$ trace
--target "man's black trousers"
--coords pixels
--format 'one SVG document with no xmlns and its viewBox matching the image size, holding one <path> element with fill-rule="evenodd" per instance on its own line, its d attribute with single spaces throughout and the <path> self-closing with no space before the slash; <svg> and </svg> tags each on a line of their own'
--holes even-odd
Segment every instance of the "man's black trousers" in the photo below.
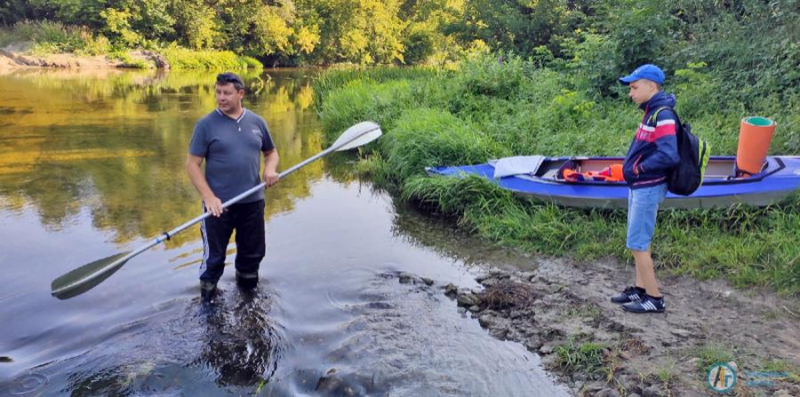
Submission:
<svg viewBox="0 0 800 397">
<path fill-rule="evenodd" d="M 223 274 L 226 255 L 226 248 L 235 229 L 236 256 L 235 261 L 235 267 L 239 276 L 252 277 L 257 277 L 260 264 L 265 255 L 265 230 L 264 213 L 265 203 L 263 199 L 255 202 L 234 204 L 227 208 L 220 217 L 209 216 L 201 222 L 201 232 L 204 248 L 204 255 L 200 270 L 200 281 L 216 283 Z"/>
</svg>

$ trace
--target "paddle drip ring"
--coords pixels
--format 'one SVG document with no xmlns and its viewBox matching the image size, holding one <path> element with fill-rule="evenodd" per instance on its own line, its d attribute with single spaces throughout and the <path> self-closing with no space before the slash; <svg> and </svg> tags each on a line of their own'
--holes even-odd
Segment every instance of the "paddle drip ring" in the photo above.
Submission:
<svg viewBox="0 0 800 397">
<path fill-rule="evenodd" d="M 18 396 L 31 396 L 48 383 L 48 379 L 46 376 L 39 374 L 28 374 L 20 377 L 13 381 L 8 390 L 11 395 Z"/>
</svg>

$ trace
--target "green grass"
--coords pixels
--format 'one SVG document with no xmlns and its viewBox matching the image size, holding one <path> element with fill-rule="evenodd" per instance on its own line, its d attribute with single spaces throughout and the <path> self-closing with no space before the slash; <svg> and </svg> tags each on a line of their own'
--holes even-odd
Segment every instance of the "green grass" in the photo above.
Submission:
<svg viewBox="0 0 800 397">
<path fill-rule="evenodd" d="M 796 384 L 800 384 L 800 370 L 797 366 L 778 359 L 767 359 L 762 361 L 758 367 L 758 372 L 773 373 L 779 373 L 786 374 L 786 380 L 787 380 Z"/>
<path fill-rule="evenodd" d="M 372 175 L 376 183 L 434 213 L 456 218 L 461 227 L 491 241 L 536 253 L 572 257 L 587 261 L 610 256 L 623 261 L 632 260 L 625 247 L 626 211 L 563 208 L 519 199 L 479 178 L 429 178 L 424 167 L 479 163 L 504 156 L 537 154 L 554 155 L 624 156 L 642 112 L 627 99 L 598 96 L 578 74 L 534 67 L 527 61 L 512 57 L 501 66 L 493 56 L 465 61 L 456 72 L 436 72 L 429 69 L 378 68 L 365 71 L 333 71 L 324 73 L 315 87 L 323 98 L 317 102 L 328 139 L 333 140 L 343 129 L 361 120 L 374 120 L 381 125 L 385 135 L 363 151 L 370 156 L 358 168 Z M 795 195 L 779 204 L 760 209 L 739 205 L 715 210 L 665 210 L 660 213 L 652 250 L 657 268 L 704 279 L 723 277 L 740 287 L 769 287 L 791 296 L 800 292 L 800 247 L 795 234 L 800 227 L 800 195 Z M 692 124 L 694 132 L 712 143 L 715 155 L 735 155 L 737 148 L 739 122 L 744 115 L 767 115 L 780 124 L 770 149 L 773 154 L 800 154 L 800 113 L 792 110 L 797 97 L 782 105 L 768 92 L 746 108 L 744 103 L 709 101 L 697 96 L 696 90 L 713 93 L 724 88 L 703 65 L 693 65 L 677 75 L 666 89 L 678 94 L 678 111 Z"/>
<path fill-rule="evenodd" d="M 727 363 L 735 360 L 735 356 L 729 347 L 711 343 L 709 343 L 695 350 L 692 354 L 699 359 L 698 364 L 698 369 L 703 373 L 708 370 L 711 365 L 718 363 Z"/>
<path fill-rule="evenodd" d="M 591 304 L 586 303 L 578 306 L 572 306 L 563 310 L 562 315 L 565 317 L 590 318 L 593 320 L 597 319 L 601 317 L 601 313 L 600 309 L 596 306 Z"/>
<path fill-rule="evenodd" d="M 554 350 L 557 356 L 556 364 L 561 368 L 567 371 L 584 373 L 588 375 L 594 375 L 599 373 L 603 370 L 604 358 L 603 352 L 605 345 L 594 342 L 587 342 L 577 343 L 571 338 L 565 343 L 557 346 Z"/>
<path fill-rule="evenodd" d="M 323 98 L 326 98 L 331 92 L 342 88 L 348 85 L 352 82 L 371 83 L 379 83 L 396 80 L 423 79 L 436 77 L 440 72 L 434 68 L 422 66 L 412 67 L 385 67 L 373 68 L 341 65 L 329 68 L 325 73 L 321 74 L 315 83 L 315 103 L 319 104 Z"/>
</svg>

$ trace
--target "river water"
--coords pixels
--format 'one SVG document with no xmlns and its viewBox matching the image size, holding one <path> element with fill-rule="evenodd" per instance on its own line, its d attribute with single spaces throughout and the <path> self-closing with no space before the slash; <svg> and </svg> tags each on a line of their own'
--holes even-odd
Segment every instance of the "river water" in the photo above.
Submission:
<svg viewBox="0 0 800 397">
<path fill-rule="evenodd" d="M 267 256 L 262 264 L 260 287 L 251 294 L 237 289 L 231 266 L 220 281 L 221 295 L 215 305 L 201 305 L 197 276 L 203 252 L 199 231 L 196 226 L 130 260 L 123 268 L 95 288 L 69 300 L 59 300 L 49 295 L 52 280 L 76 267 L 119 252 L 133 250 L 201 213 L 200 201 L 182 168 L 193 126 L 197 119 L 214 108 L 213 74 L 100 71 L 29 71 L 0 74 L 0 325 L 0 395 L 29 396 L 70 395 L 74 396 L 361 395 L 424 396 L 567 396 L 544 372 L 537 357 L 518 344 L 494 339 L 472 319 L 457 312 L 455 302 L 443 295 L 442 287 L 449 282 L 465 288 L 478 287 L 473 278 L 488 266 L 526 266 L 525 260 L 480 246 L 445 224 L 416 213 L 352 174 L 351 158 L 339 155 L 307 166 L 267 191 Z M 312 70 L 284 70 L 244 76 L 249 90 L 244 106 L 268 120 L 284 169 L 322 150 L 320 123 L 313 107 Z M 434 280 L 434 285 L 398 283 L 401 271 Z M 227 262 L 232 265 L 236 250 L 231 243 Z"/>
</svg>

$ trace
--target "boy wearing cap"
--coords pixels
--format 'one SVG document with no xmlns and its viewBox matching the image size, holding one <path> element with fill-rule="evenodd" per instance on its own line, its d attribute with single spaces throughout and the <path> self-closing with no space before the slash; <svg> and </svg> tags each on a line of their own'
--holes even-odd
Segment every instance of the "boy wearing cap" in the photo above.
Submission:
<svg viewBox="0 0 800 397">
<path fill-rule="evenodd" d="M 236 247 L 237 251 L 235 263 L 237 284 L 246 290 L 257 286 L 260 262 L 265 255 L 264 192 L 260 190 L 223 210 L 222 204 L 261 183 L 262 179 L 268 187 L 278 182 L 277 166 L 279 159 L 266 123 L 263 118 L 242 107 L 244 87 L 240 77 L 232 73 L 218 74 L 215 86 L 217 108 L 198 121 L 193 132 L 186 164 L 186 169 L 192 183 L 203 198 L 204 212 L 210 212 L 213 216 L 205 218 L 201 224 L 204 254 L 200 270 L 201 296 L 207 301 L 215 296 L 217 282 L 223 273 L 227 247 L 232 233 L 236 230 Z M 262 155 L 265 161 L 263 174 L 259 175 Z M 205 159 L 205 174 L 200 166 Z"/>
<path fill-rule="evenodd" d="M 650 245 L 655 229 L 656 218 L 659 204 L 664 200 L 667 193 L 667 177 L 672 168 L 676 166 L 680 159 L 677 148 L 675 104 L 676 100 L 674 95 L 665 93 L 662 89 L 665 77 L 663 71 L 655 65 L 648 64 L 639 67 L 631 74 L 619 79 L 622 84 L 629 85 L 629 97 L 644 111 L 644 115 L 629 149 L 623 165 L 623 174 L 629 188 L 626 248 L 631 250 L 636 266 L 636 284 L 613 296 L 611 301 L 622 305 L 623 310 L 636 313 L 659 313 L 665 310 L 664 300 L 657 286 L 650 249 Z"/>
</svg>

